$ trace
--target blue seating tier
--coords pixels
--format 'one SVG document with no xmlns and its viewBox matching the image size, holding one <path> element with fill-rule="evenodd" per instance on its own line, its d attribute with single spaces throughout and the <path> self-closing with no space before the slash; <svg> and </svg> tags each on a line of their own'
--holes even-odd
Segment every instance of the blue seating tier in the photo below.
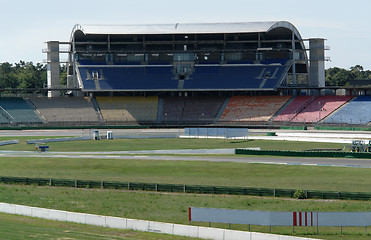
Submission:
<svg viewBox="0 0 371 240">
<path fill-rule="evenodd" d="M 323 122 L 325 123 L 329 123 L 352 124 L 366 124 L 370 122 L 371 122 L 371 96 L 359 96 L 341 108 L 333 114 L 325 119 Z"/>
<path fill-rule="evenodd" d="M 85 91 L 86 90 L 100 90 L 97 86 L 98 83 L 101 90 L 135 90 L 142 89 L 146 90 L 161 89 L 176 89 L 179 82 L 173 79 L 172 68 L 167 66 L 161 67 L 90 67 L 82 67 L 79 68 Z"/>
<path fill-rule="evenodd" d="M 287 70 L 287 65 L 264 65 L 260 64 L 254 65 L 208 65 L 195 65 L 192 72 L 186 77 L 182 83 L 174 73 L 175 72 L 172 66 L 168 65 L 153 66 L 149 65 L 131 66 L 130 65 L 124 66 L 88 66 L 80 65 L 79 70 L 84 89 L 87 90 L 174 90 L 178 89 L 193 90 L 214 90 L 237 89 L 273 89 L 277 87 L 283 78 Z"/>
</svg>

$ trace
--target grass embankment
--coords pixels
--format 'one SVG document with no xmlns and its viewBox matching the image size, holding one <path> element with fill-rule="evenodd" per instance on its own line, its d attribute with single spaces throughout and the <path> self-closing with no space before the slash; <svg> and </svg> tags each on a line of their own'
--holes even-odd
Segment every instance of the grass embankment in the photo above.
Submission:
<svg viewBox="0 0 371 240">
<path fill-rule="evenodd" d="M 88 239 L 102 239 L 100 240 L 109 239 L 140 240 L 172 240 L 174 239 L 179 240 L 194 239 L 192 238 L 180 237 L 154 233 L 149 233 L 127 230 L 112 229 L 100 227 L 81 224 L 45 220 L 15 215 L 5 214 L 0 214 L 0 227 L 1 239 L 13 240 L 22 239 Z"/>
<path fill-rule="evenodd" d="M 6 202 L 71 211 L 114 216 L 184 224 L 188 224 L 188 206 L 254 210 L 275 211 L 371 211 L 371 206 L 369 202 L 357 201 L 336 201 L 294 200 L 271 198 L 263 198 L 240 196 L 180 194 L 168 194 L 137 192 L 102 190 L 58 188 L 27 186 L 0 186 L 0 202 Z M 364 228 L 343 228 L 344 237 L 340 236 L 340 228 L 329 228 L 321 227 L 318 235 L 316 235 L 316 228 L 308 227 L 297 227 L 294 233 L 303 236 L 324 239 L 371 239 L 370 235 L 364 236 Z M 292 227 L 272 227 L 272 233 L 292 235 Z M 269 227 L 257 226 L 251 226 L 251 231 L 255 231 L 270 232 Z M 244 230 L 248 230 L 248 226 L 232 224 L 232 229 Z M 228 228 L 228 224 L 212 224 L 212 227 L 217 227 Z M 207 223 L 192 223 L 199 225 L 207 226 Z"/>
</svg>

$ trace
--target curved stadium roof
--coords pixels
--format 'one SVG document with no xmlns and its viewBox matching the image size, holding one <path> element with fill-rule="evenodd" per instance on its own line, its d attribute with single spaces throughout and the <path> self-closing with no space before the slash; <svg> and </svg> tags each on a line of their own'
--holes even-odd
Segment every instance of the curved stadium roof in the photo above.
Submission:
<svg viewBox="0 0 371 240">
<path fill-rule="evenodd" d="M 199 34 L 222 33 L 248 33 L 265 32 L 267 33 L 278 28 L 283 28 L 291 30 L 296 35 L 297 39 L 302 40 L 299 32 L 293 24 L 285 21 L 268 21 L 266 22 L 247 22 L 225 23 L 185 23 L 165 24 L 131 25 L 75 25 L 75 26 L 72 32 L 71 39 L 75 32 L 79 30 L 86 34 L 158 34 Z"/>
</svg>

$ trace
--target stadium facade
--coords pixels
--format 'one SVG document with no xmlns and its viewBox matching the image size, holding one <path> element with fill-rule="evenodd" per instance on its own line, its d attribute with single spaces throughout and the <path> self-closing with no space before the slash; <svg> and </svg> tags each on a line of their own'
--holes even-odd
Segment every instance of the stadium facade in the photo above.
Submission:
<svg viewBox="0 0 371 240">
<path fill-rule="evenodd" d="M 59 89 L 59 77 L 60 53 L 68 53 L 68 89 L 74 89 L 74 95 L 111 95 L 121 94 L 146 95 L 165 93 L 174 96 L 198 95 L 204 93 L 221 95 L 246 94 L 295 94 L 295 89 L 306 91 L 324 86 L 325 75 L 324 68 L 325 55 L 324 38 L 303 39 L 295 26 L 288 22 L 278 21 L 274 22 L 214 23 L 138 25 L 76 25 L 71 33 L 70 42 L 48 42 L 47 56 L 48 72 L 48 88 Z M 49 91 L 49 97 L 60 96 L 60 90 Z M 68 49 L 61 50 L 61 45 L 68 45 Z"/>
</svg>

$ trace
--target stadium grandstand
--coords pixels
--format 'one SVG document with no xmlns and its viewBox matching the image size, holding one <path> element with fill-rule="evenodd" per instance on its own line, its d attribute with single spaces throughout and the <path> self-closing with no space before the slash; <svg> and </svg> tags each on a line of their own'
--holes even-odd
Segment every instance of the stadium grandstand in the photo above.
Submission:
<svg viewBox="0 0 371 240">
<path fill-rule="evenodd" d="M 317 68 L 317 74 L 313 74 L 313 79 L 308 79 L 310 67 L 304 42 L 296 28 L 288 22 L 253 22 L 250 23 L 178 24 L 148 25 L 86 26 L 76 25 L 71 35 L 68 75 L 69 76 L 68 87 L 81 89 L 82 94 L 100 95 L 129 93 L 139 95 L 154 95 L 162 94 L 176 96 L 188 96 L 203 95 L 199 92 L 207 92 L 219 95 L 227 95 L 231 92 L 250 92 L 254 95 L 258 92 L 268 92 L 273 93 L 282 92 L 279 87 L 302 86 L 307 86 L 319 87 L 324 86 L 324 73 L 320 73 L 321 67 Z M 320 45 L 324 39 L 312 39 L 313 44 Z M 50 84 L 52 88 L 59 81 L 51 79 Z"/>
<path fill-rule="evenodd" d="M 269 22 L 214 23 L 127 25 L 77 25 L 73 28 L 69 42 L 50 41 L 46 43 L 48 79 L 47 86 L 44 90 L 49 97 L 32 96 L 23 100 L 29 114 L 33 114 L 29 124 L 60 124 L 107 125 L 113 124 L 186 125 L 200 124 L 239 125 L 260 124 L 264 125 L 309 124 L 368 124 L 371 120 L 367 118 L 358 119 L 341 116 L 350 112 L 352 107 L 371 100 L 367 97 L 354 99 L 353 94 L 364 95 L 367 91 L 342 90 L 336 87 L 329 88 L 325 86 L 325 39 L 319 38 L 303 39 L 294 25 L 284 21 Z M 28 124 L 17 115 L 13 116 L 11 106 L 1 105 L 1 123 L 17 123 Z M 67 67 L 67 86 L 60 86 L 60 66 L 63 62 Z M 67 60 L 60 60 L 63 53 L 67 56 Z"/>
</svg>

